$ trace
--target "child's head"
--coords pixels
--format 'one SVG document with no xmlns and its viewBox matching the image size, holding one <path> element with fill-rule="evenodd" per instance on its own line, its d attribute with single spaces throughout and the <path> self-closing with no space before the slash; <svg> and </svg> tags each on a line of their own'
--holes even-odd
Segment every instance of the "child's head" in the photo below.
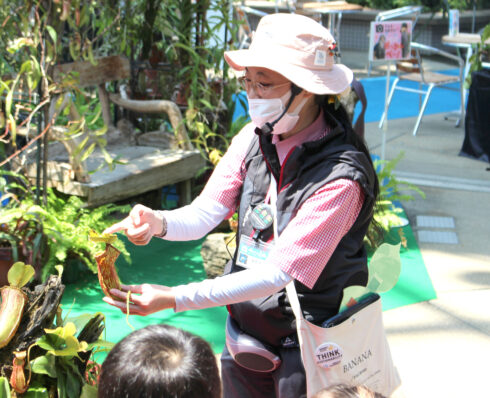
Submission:
<svg viewBox="0 0 490 398">
<path fill-rule="evenodd" d="M 327 388 L 321 390 L 315 394 L 312 398 L 385 398 L 381 394 L 373 392 L 368 388 L 364 386 L 351 386 L 344 384 L 339 384 L 337 385 L 333 385 Z"/>
<path fill-rule="evenodd" d="M 207 342 L 201 338 L 183 330 L 167 325 L 151 325 L 132 333 L 114 346 L 102 365 L 98 393 L 99 398 L 116 398 L 130 397 L 153 398 L 171 397 L 188 398 L 219 398 L 221 394 L 221 387 L 219 373 L 216 360 L 213 351 Z"/>
</svg>

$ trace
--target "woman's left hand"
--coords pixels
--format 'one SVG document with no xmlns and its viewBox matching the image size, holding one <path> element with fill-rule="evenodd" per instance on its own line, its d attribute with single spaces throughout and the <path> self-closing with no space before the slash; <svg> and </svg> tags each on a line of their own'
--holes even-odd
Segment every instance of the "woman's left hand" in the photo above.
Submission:
<svg viewBox="0 0 490 398">
<path fill-rule="evenodd" d="M 175 308 L 175 296 L 170 287 L 153 284 L 144 284 L 140 285 L 121 285 L 121 290 L 111 289 L 110 293 L 124 301 L 118 301 L 108 297 L 102 298 L 105 302 L 118 308 L 125 314 L 127 311 L 127 303 L 126 305 L 127 292 L 130 291 L 129 303 L 129 314 L 132 314 L 144 316 L 166 309 Z"/>
</svg>

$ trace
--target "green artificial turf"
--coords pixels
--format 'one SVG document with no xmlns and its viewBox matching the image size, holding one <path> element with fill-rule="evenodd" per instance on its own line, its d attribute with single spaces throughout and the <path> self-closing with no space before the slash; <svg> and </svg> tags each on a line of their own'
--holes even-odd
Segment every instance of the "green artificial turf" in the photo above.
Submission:
<svg viewBox="0 0 490 398">
<path fill-rule="evenodd" d="M 202 280 L 206 278 L 200 254 L 202 240 L 186 242 L 168 242 L 158 239 L 153 239 L 148 246 L 136 246 L 130 243 L 126 244 L 131 256 L 132 264 L 128 265 L 121 256 L 116 263 L 121 281 L 125 284 L 131 284 L 152 283 L 171 286 Z M 62 300 L 63 316 L 76 317 L 86 313 L 102 312 L 106 318 L 106 334 L 105 339 L 112 342 L 118 342 L 132 331 L 126 320 L 126 314 L 102 301 L 103 295 L 96 276 L 86 273 L 75 283 L 67 285 Z M 221 352 L 224 345 L 224 328 L 227 312 L 226 307 L 219 307 L 202 310 L 195 310 L 177 313 L 172 310 L 167 310 L 144 317 L 133 315 L 129 316 L 129 323 L 136 329 L 152 324 L 164 323 L 179 327 L 199 335 L 209 342 L 215 352 Z M 96 359 L 100 360 L 105 358 L 105 354 L 99 354 Z"/>
<path fill-rule="evenodd" d="M 169 242 L 154 238 L 148 246 L 137 246 L 127 243 L 127 247 L 131 255 L 132 264 L 128 265 L 121 256 L 116 263 L 121 281 L 126 284 L 152 283 L 173 286 L 201 280 L 206 277 L 202 264 L 200 253 L 202 240 L 187 242 Z M 85 272 L 75 283 L 67 285 L 62 301 L 63 316 L 74 317 L 87 313 L 103 312 L 106 317 L 106 340 L 113 342 L 118 342 L 132 331 L 126 320 L 126 314 L 102 301 L 103 294 L 96 276 Z M 381 295 L 384 310 L 435 298 L 436 294 L 426 269 L 420 251 L 409 225 L 402 229 L 407 241 L 407 248 L 402 247 L 400 252 L 402 265 L 401 274 L 397 284 L 393 289 Z M 171 309 L 145 317 L 129 316 L 129 323 L 137 329 L 150 324 L 164 323 L 179 327 L 199 335 L 209 342 L 216 353 L 221 352 L 225 342 L 224 329 L 227 311 L 224 307 L 175 313 Z M 396 241 L 399 235 L 394 231 L 392 236 L 387 238 Z M 106 355 L 101 352 L 95 359 L 102 361 Z"/>
<path fill-rule="evenodd" d="M 401 272 L 397 284 L 389 291 L 381 294 L 383 311 L 419 302 L 433 299 L 437 297 L 423 260 L 422 256 L 412 230 L 410 226 L 408 225 L 402 228 L 403 235 L 406 239 L 406 247 L 401 246 L 400 250 L 401 266 Z M 388 243 L 398 243 L 400 239 L 396 228 L 384 239 Z"/>
</svg>

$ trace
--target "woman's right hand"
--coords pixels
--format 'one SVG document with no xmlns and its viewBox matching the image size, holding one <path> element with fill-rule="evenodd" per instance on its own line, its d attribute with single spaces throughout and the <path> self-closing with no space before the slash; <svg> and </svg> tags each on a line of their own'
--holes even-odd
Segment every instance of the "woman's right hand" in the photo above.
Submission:
<svg viewBox="0 0 490 398">
<path fill-rule="evenodd" d="M 105 229 L 103 233 L 110 234 L 120 231 L 124 231 L 125 234 L 132 243 L 136 245 L 146 245 L 151 239 L 155 235 L 161 234 L 164 227 L 162 216 L 156 212 L 149 208 L 140 204 L 136 204 L 132 209 L 127 217 L 121 221 Z"/>
<path fill-rule="evenodd" d="M 129 309 L 129 314 L 145 316 L 165 309 L 175 308 L 175 295 L 170 287 L 153 284 L 144 284 L 140 285 L 121 285 L 121 290 L 113 289 L 110 291 L 112 295 L 119 298 L 117 301 L 110 297 L 104 297 L 103 299 L 105 302 L 118 308 L 124 313 Z M 129 290 L 129 303 L 128 308 L 126 302 Z"/>
</svg>

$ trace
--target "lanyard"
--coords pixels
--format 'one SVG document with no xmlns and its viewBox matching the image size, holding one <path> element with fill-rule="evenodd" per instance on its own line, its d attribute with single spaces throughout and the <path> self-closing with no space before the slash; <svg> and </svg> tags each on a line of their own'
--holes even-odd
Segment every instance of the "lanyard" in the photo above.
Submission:
<svg viewBox="0 0 490 398">
<path fill-rule="evenodd" d="M 271 181 L 269 189 L 270 200 L 273 214 L 273 226 L 274 242 L 276 243 L 278 236 L 277 215 L 277 183 L 274 176 L 271 173 Z"/>
<path fill-rule="evenodd" d="M 277 183 L 273 175 L 271 173 L 271 182 L 269 190 L 272 210 L 273 214 L 273 221 L 274 241 L 276 244 L 278 236 L 277 215 Z M 286 289 L 287 295 L 289 300 L 294 314 L 297 320 L 302 319 L 303 315 L 301 309 L 294 283 L 294 279 L 286 285 Z"/>
</svg>

